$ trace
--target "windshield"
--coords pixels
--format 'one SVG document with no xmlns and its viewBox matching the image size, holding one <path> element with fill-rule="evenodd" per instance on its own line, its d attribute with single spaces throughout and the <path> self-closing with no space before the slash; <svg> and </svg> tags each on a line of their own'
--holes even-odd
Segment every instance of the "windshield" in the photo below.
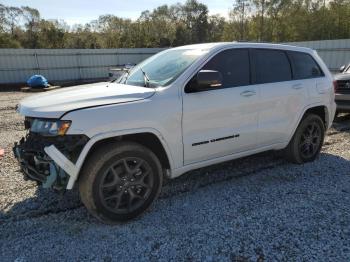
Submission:
<svg viewBox="0 0 350 262">
<path fill-rule="evenodd" d="M 123 75 L 117 82 L 130 85 L 150 87 L 165 86 L 176 80 L 193 62 L 201 56 L 208 52 L 208 50 L 190 49 L 171 49 L 166 51 L 159 53 L 147 59 L 138 65 L 131 69 L 129 73 Z"/>
</svg>

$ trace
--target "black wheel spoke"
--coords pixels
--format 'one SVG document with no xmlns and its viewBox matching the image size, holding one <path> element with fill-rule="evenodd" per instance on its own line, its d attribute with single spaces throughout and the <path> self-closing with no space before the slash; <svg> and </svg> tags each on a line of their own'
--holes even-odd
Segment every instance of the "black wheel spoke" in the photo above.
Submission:
<svg viewBox="0 0 350 262">
<path fill-rule="evenodd" d="M 133 173 L 134 173 L 139 170 L 142 165 L 144 162 L 143 160 L 140 160 L 138 164 L 133 168 Z"/>
<path fill-rule="evenodd" d="M 314 150 L 313 149 L 313 145 L 310 143 L 308 146 L 308 154 L 309 156 L 312 155 Z"/>
<path fill-rule="evenodd" d="M 111 173 L 113 177 L 113 180 L 111 182 L 103 184 L 103 188 L 108 188 L 117 186 L 117 184 L 121 181 L 119 176 L 118 174 L 112 166 L 109 170 Z"/>
<path fill-rule="evenodd" d="M 301 152 L 305 153 L 307 150 L 307 145 L 306 144 L 302 144 L 301 147 Z"/>
<path fill-rule="evenodd" d="M 135 193 L 134 193 L 132 189 L 129 189 L 128 192 L 129 196 L 127 208 L 129 209 L 127 210 L 130 210 L 132 206 L 134 200 L 137 199 L 141 199 L 142 201 L 143 197 Z"/>
<path fill-rule="evenodd" d="M 131 212 L 140 207 L 146 200 L 151 193 L 154 179 L 150 165 L 145 160 L 134 157 L 125 157 L 112 164 L 106 172 L 100 186 L 100 192 L 102 203 L 106 208 L 113 212 L 118 214 L 120 213 Z"/>
<path fill-rule="evenodd" d="M 315 129 L 315 126 L 314 125 L 310 125 L 309 128 L 309 135 L 312 135 Z"/>
<path fill-rule="evenodd" d="M 132 171 L 129 166 L 126 159 L 123 159 L 123 163 L 125 170 L 127 174 L 131 174 L 132 172 Z"/>
<path fill-rule="evenodd" d="M 147 189 L 151 188 L 151 186 L 143 182 L 138 185 L 140 186 Z"/>
<path fill-rule="evenodd" d="M 143 172 L 140 176 L 137 177 L 137 181 L 139 182 L 143 182 L 147 176 L 148 176 L 150 172 L 149 171 L 145 171 L 147 172 Z"/>
<path fill-rule="evenodd" d="M 118 194 L 118 197 L 114 207 L 116 209 L 118 209 L 120 205 L 122 197 L 122 193 L 124 192 L 122 192 Z"/>
<path fill-rule="evenodd" d="M 109 200 L 113 199 L 120 198 L 122 194 L 122 192 L 119 192 L 119 193 L 111 195 L 107 197 L 105 197 L 105 200 Z"/>
</svg>

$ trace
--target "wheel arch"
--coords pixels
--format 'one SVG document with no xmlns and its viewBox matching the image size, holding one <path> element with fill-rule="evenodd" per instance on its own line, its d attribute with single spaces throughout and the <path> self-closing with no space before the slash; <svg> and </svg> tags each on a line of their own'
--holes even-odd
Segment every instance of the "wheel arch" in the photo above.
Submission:
<svg viewBox="0 0 350 262">
<path fill-rule="evenodd" d="M 306 110 L 305 111 L 301 119 L 302 119 L 307 115 L 310 114 L 314 114 L 319 116 L 322 120 L 325 126 L 325 128 L 327 128 L 329 124 L 329 115 L 327 107 L 323 105 L 319 105 L 321 106 L 317 106 L 309 108 Z M 298 122 L 300 123 L 301 120 Z"/>
<path fill-rule="evenodd" d="M 325 126 L 325 129 L 329 128 L 330 123 L 328 122 L 332 121 L 330 119 L 328 108 L 323 104 L 314 104 L 304 108 L 297 121 L 297 123 L 294 127 L 293 131 L 290 136 L 288 140 L 288 144 L 290 142 L 292 138 L 300 124 L 302 120 L 303 120 L 305 116 L 312 113 L 318 115 L 322 120 Z"/>
<path fill-rule="evenodd" d="M 77 175 L 75 181 L 79 178 L 82 168 L 85 162 L 93 152 L 103 145 L 113 143 L 113 142 L 124 141 L 136 142 L 146 147 L 152 151 L 159 159 L 164 169 L 172 170 L 173 166 L 173 160 L 168 146 L 166 142 L 160 132 L 154 129 L 139 129 L 135 130 L 128 130 L 108 133 L 95 136 L 90 139 L 83 149 L 76 163 L 77 171 Z"/>
</svg>

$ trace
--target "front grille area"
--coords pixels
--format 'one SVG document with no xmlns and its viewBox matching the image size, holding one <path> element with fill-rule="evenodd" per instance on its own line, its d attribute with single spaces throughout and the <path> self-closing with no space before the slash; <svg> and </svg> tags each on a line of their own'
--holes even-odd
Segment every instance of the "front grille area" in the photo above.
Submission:
<svg viewBox="0 0 350 262">
<path fill-rule="evenodd" d="M 29 133 L 24 139 L 23 145 L 22 147 L 26 152 L 30 152 L 36 154 L 44 154 L 44 148 L 48 146 L 53 145 L 70 160 L 75 163 L 83 147 L 87 142 L 89 140 L 87 136 L 83 135 L 70 135 L 50 137 L 46 137 L 39 134 L 33 133 Z"/>
<path fill-rule="evenodd" d="M 13 149 L 15 156 L 19 161 L 21 168 L 24 173 L 26 178 L 40 182 L 45 182 L 48 175 L 50 175 L 50 166 L 53 162 L 47 154 L 45 153 L 44 148 L 48 146 L 53 145 L 72 162 L 75 163 L 85 145 L 89 139 L 86 135 L 67 135 L 63 136 L 47 137 L 34 133 L 29 132 L 26 137 L 23 137 L 17 144 L 16 142 Z M 55 184 L 57 188 L 64 186 Z"/>
</svg>

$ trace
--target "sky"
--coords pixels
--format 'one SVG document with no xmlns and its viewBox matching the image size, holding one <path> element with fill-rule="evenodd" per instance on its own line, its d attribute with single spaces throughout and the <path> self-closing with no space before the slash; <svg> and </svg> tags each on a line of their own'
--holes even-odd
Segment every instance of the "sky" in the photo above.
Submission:
<svg viewBox="0 0 350 262">
<path fill-rule="evenodd" d="M 0 3 L 9 6 L 29 6 L 38 9 L 43 19 L 63 19 L 70 25 L 87 23 L 98 18 L 99 15 L 110 14 L 125 18 L 137 19 L 143 10 L 152 10 L 157 7 L 164 4 L 170 5 L 179 2 L 184 4 L 185 0 L 50 0 L 32 0 L 28 1 L 22 0 L 0 0 Z M 228 17 L 228 12 L 231 7 L 232 9 L 233 0 L 200 0 L 198 1 L 205 4 L 208 6 L 210 14 L 220 14 L 225 17 Z"/>
</svg>

